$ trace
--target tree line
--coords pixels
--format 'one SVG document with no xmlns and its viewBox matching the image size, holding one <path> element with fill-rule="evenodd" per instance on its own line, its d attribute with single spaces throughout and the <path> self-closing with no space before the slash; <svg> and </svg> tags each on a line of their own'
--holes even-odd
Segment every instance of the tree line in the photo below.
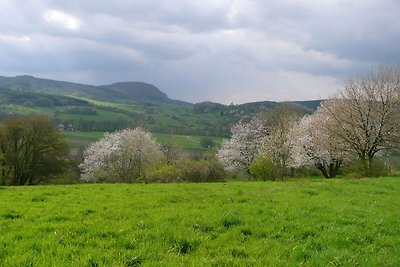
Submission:
<svg viewBox="0 0 400 267">
<path fill-rule="evenodd" d="M 143 182 L 147 183 L 158 182 L 201 182 L 222 181 L 226 175 L 222 165 L 211 152 L 203 154 L 188 154 L 172 137 L 162 145 L 157 143 L 149 132 L 139 127 L 134 129 L 126 129 L 107 134 L 103 138 L 87 147 L 83 153 L 83 159 L 72 158 L 69 152 L 69 145 L 65 140 L 62 132 L 57 126 L 51 117 L 38 115 L 30 115 L 26 116 L 10 116 L 0 124 L 0 185 L 30 185 L 46 183 L 69 182 L 127 182 L 132 183 Z M 204 138 L 201 143 L 211 149 L 213 145 L 212 139 Z"/>
<path fill-rule="evenodd" d="M 226 175 L 222 165 L 213 154 L 208 154 L 193 156 L 188 155 L 172 138 L 162 145 L 157 143 L 150 133 L 141 128 L 120 130 L 107 135 L 103 138 L 89 146 L 83 153 L 84 160 L 79 166 L 82 172 L 81 179 L 84 182 L 130 182 L 128 183 L 141 182 L 147 183 L 154 182 L 181 182 L 185 181 L 194 182 L 203 182 L 222 181 Z"/>
<path fill-rule="evenodd" d="M 377 158 L 399 148 L 400 134 L 400 66 L 382 66 L 377 70 L 368 72 L 366 75 L 348 78 L 345 83 L 343 89 L 339 90 L 335 95 L 323 102 L 316 112 L 301 118 L 288 109 L 266 117 L 261 114 L 248 123 L 239 123 L 232 128 L 232 137 L 224 142 L 218 153 L 218 157 L 228 171 L 244 171 L 260 179 L 282 179 L 293 169 L 308 166 L 315 166 L 327 178 L 335 177 L 338 173 L 341 166 L 345 164 L 357 166 L 357 176 L 373 176 L 384 174 L 387 169 Z"/>
<path fill-rule="evenodd" d="M 70 159 L 69 148 L 62 133 L 50 117 L 33 115 L 8 117 L 0 125 L 0 185 L 25 185 L 51 182 L 57 175 L 69 175 L 80 172 L 80 182 L 182 182 L 186 181 L 195 182 L 223 181 L 228 173 L 242 172 L 252 179 L 277 180 L 290 176 L 295 172 L 313 166 L 329 179 L 335 177 L 343 166 L 356 166 L 357 176 L 375 176 L 383 174 L 387 171 L 387 166 L 379 160 L 380 157 L 399 148 L 400 140 L 400 66 L 381 66 L 378 70 L 372 71 L 362 76 L 347 78 L 343 88 L 330 98 L 324 101 L 314 113 L 305 115 L 298 112 L 298 107 L 291 105 L 280 105 L 268 112 L 262 112 L 249 121 L 236 123 L 231 130 L 231 137 L 225 140 L 218 152 L 212 149 L 212 140 L 204 138 L 202 145 L 210 148 L 208 153 L 201 155 L 188 155 L 172 138 L 162 145 L 157 143 L 148 131 L 141 128 L 120 130 L 106 135 L 85 149 L 81 161 Z"/>
</svg>

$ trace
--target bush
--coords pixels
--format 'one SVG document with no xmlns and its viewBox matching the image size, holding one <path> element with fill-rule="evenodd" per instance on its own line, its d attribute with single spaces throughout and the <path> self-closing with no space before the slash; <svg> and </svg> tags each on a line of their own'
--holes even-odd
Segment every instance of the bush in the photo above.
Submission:
<svg viewBox="0 0 400 267">
<path fill-rule="evenodd" d="M 224 181 L 226 174 L 223 167 L 219 161 L 214 157 L 198 160 L 189 159 L 183 160 L 178 163 L 181 167 L 184 173 L 184 180 L 191 182 L 209 182 Z"/>
<path fill-rule="evenodd" d="M 153 170 L 148 173 L 146 178 L 146 182 L 158 182 L 165 183 L 176 182 L 180 182 L 183 180 L 184 174 L 183 170 L 180 168 L 176 166 L 172 165 L 163 165 L 158 168 Z"/>
<path fill-rule="evenodd" d="M 244 172 L 236 171 L 238 172 L 229 172 L 226 177 L 226 180 L 231 181 L 248 181 L 250 178 L 249 174 Z"/>
<path fill-rule="evenodd" d="M 208 171 L 209 169 L 208 176 L 208 181 L 224 181 L 226 176 L 226 173 L 223 166 L 218 159 L 214 156 L 215 157 L 210 158 L 207 160 L 208 166 Z"/>
<path fill-rule="evenodd" d="M 184 176 L 186 181 L 195 182 L 202 182 L 207 180 L 208 173 L 208 169 L 206 164 L 203 159 L 198 161 L 194 160 L 185 160 L 180 163 L 182 167 L 184 174 Z"/>
<path fill-rule="evenodd" d="M 385 161 L 379 158 L 376 158 L 369 162 L 361 160 L 356 161 L 344 168 L 344 172 L 346 177 L 352 177 L 356 178 L 365 177 L 376 177 L 385 176 L 389 175 L 390 171 L 390 169 L 388 165 L 387 165 Z"/>
<path fill-rule="evenodd" d="M 296 169 L 295 170 L 295 176 L 298 177 L 312 177 L 321 176 L 321 171 L 319 170 L 314 166 L 305 166 L 307 167 L 303 167 Z"/>
<path fill-rule="evenodd" d="M 264 180 L 262 181 L 271 180 L 276 180 L 277 178 L 277 167 L 272 161 L 270 157 L 264 156 L 259 156 L 254 162 L 250 163 L 249 169 L 255 180 Z"/>
<path fill-rule="evenodd" d="M 203 137 L 200 139 L 200 143 L 202 147 L 206 148 L 210 148 L 214 147 L 214 143 L 212 138 L 210 137 Z"/>
</svg>

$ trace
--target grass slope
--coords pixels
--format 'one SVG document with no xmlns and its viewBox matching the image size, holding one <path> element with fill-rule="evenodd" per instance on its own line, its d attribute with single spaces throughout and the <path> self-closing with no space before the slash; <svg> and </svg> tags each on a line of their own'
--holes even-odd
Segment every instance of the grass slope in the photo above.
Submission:
<svg viewBox="0 0 400 267">
<path fill-rule="evenodd" d="M 206 151 L 207 149 L 200 145 L 200 141 L 203 136 L 191 135 L 173 135 L 162 133 L 152 133 L 153 137 L 161 144 L 165 143 L 172 138 L 173 142 L 179 145 L 186 150 L 196 152 Z M 67 141 L 71 144 L 72 148 L 86 147 L 88 145 L 96 141 L 104 136 L 104 132 L 98 131 L 81 132 L 77 131 L 75 132 L 65 131 L 64 135 Z M 220 147 L 223 139 L 222 137 L 211 137 L 214 143 L 215 147 Z"/>
<path fill-rule="evenodd" d="M 23 76 L 14 78 L 0 77 L 0 120 L 12 114 L 44 114 L 54 117 L 56 123 L 63 125 L 68 130 L 91 131 L 112 131 L 129 127 L 144 126 L 152 132 L 172 133 L 186 135 L 223 136 L 229 136 L 231 126 L 241 120 L 249 120 L 261 112 L 267 112 L 285 103 L 272 102 L 268 101 L 229 106 L 208 102 L 193 104 L 168 99 L 166 95 L 153 86 L 140 83 L 124 83 L 109 85 L 117 90 L 116 92 L 109 88 L 40 79 L 29 76 Z M 307 106 L 311 103 L 314 107 L 320 101 L 301 102 L 293 103 L 293 111 L 303 115 L 313 111 Z M 137 90 L 136 85 L 140 87 L 144 86 L 148 89 L 143 91 Z M 114 97 L 110 96 L 110 92 L 118 93 Z"/>
<path fill-rule="evenodd" d="M 157 184 L 145 185 L 107 184 L 27 187 L 0 187 L 0 266 L 256 266 L 292 266 L 296 265 L 323 266 L 399 266 L 400 262 L 400 178 L 391 177 L 382 179 L 338 180 L 307 179 L 278 183 L 273 182 L 197 184 Z"/>
</svg>

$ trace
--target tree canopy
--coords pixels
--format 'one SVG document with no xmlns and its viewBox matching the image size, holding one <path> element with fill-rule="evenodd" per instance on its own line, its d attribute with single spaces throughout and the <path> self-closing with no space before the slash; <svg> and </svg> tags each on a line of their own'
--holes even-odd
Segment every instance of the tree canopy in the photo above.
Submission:
<svg viewBox="0 0 400 267">
<path fill-rule="evenodd" d="M 28 116 L 14 116 L 7 119 L 0 125 L 0 140 L 1 184 L 6 185 L 18 185 L 35 184 L 47 179 L 54 175 L 61 173 L 65 170 L 69 163 L 68 154 L 69 156 L 69 146 L 65 141 L 62 134 L 49 116 L 30 115 Z"/>
<path fill-rule="evenodd" d="M 115 132 L 111 134 L 106 134 L 103 138 L 89 146 L 84 152 L 84 161 L 80 166 L 82 173 L 81 179 L 88 182 L 107 181 L 132 182 L 138 181 L 139 178 L 144 178 L 149 166 L 161 158 L 161 151 L 160 147 L 152 137 L 150 133 L 140 128 L 128 129 Z"/>
<path fill-rule="evenodd" d="M 320 110 L 325 119 L 324 127 L 326 131 L 338 141 L 338 144 L 344 145 L 347 151 L 351 154 L 357 156 L 364 165 L 363 175 L 368 176 L 370 172 L 370 168 L 373 158 L 380 154 L 395 148 L 399 148 L 400 134 L 400 104 L 398 94 L 400 86 L 400 66 L 395 66 L 389 67 L 381 66 L 378 70 L 370 72 L 363 76 L 348 78 L 345 83 L 344 88 L 337 93 L 337 95 L 324 102 Z"/>
</svg>

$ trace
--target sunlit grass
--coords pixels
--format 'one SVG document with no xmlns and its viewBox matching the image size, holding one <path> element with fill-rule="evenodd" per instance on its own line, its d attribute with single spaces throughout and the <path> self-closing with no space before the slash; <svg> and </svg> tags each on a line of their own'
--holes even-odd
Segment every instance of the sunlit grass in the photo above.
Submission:
<svg viewBox="0 0 400 267">
<path fill-rule="evenodd" d="M 79 120 L 95 122 L 100 121 L 105 121 L 120 120 L 118 119 L 130 121 L 131 119 L 129 116 L 119 113 L 105 110 L 97 109 L 97 113 L 92 115 L 84 114 L 61 113 L 58 114 L 58 118 L 61 120 L 69 121 L 79 121 Z"/>
<path fill-rule="evenodd" d="M 251 266 L 291 266 L 304 264 L 314 266 L 398 266 L 400 262 L 400 178 L 388 178 L 353 180 L 304 179 L 278 183 L 268 182 L 242 182 L 199 184 L 108 184 L 24 187 L 0 187 L 0 266 Z"/>
<path fill-rule="evenodd" d="M 205 151 L 207 148 L 202 147 L 200 141 L 203 136 L 193 135 L 173 135 L 162 133 L 152 133 L 155 139 L 161 144 L 165 144 L 168 140 L 172 140 L 175 143 L 179 145 L 184 149 L 195 151 Z M 104 132 L 98 131 L 65 131 L 64 135 L 69 142 L 74 146 L 72 147 L 86 146 L 93 142 L 95 142 L 104 136 Z M 211 137 L 213 141 L 215 147 L 220 147 L 223 137 Z"/>
</svg>

